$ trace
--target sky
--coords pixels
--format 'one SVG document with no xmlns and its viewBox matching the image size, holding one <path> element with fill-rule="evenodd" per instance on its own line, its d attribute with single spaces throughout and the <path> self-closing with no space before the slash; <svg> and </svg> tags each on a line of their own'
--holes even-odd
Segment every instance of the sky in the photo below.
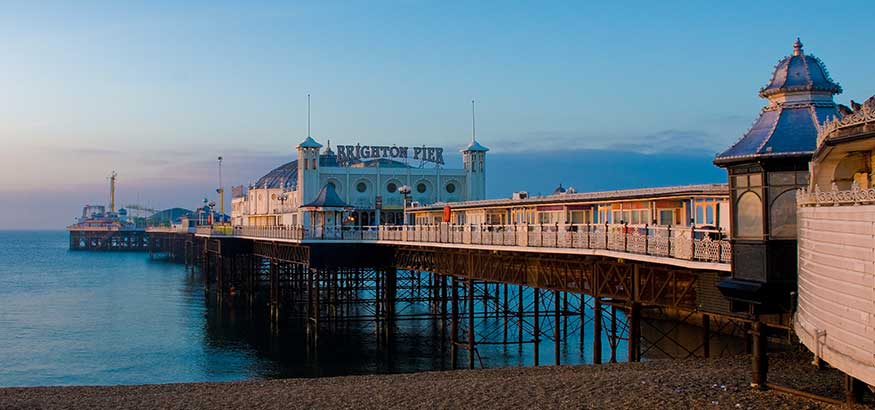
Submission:
<svg viewBox="0 0 875 410">
<path fill-rule="evenodd" d="M 711 165 L 714 154 L 732 144 L 748 129 L 765 102 L 756 93 L 769 80 L 775 62 L 792 52 L 793 41 L 800 36 L 807 53 L 819 56 L 845 91 L 836 102 L 862 101 L 875 93 L 875 43 L 868 41 L 875 8 L 872 1 L 714 2 L 463 2 L 445 1 L 245 2 L 197 1 L 0 2 L 0 208 L 0 229 L 59 229 L 72 222 L 84 204 L 107 203 L 107 176 L 115 169 L 119 174 L 119 204 L 192 208 L 217 187 L 216 156 L 224 156 L 224 185 L 243 184 L 294 158 L 294 148 L 307 134 L 307 93 L 312 95 L 312 136 L 321 142 L 442 146 L 451 154 L 471 140 L 470 100 L 477 99 L 477 138 L 490 149 L 487 188 L 489 197 L 504 197 L 517 190 L 548 193 L 560 182 L 579 191 L 724 181 L 726 172 Z"/>
</svg>

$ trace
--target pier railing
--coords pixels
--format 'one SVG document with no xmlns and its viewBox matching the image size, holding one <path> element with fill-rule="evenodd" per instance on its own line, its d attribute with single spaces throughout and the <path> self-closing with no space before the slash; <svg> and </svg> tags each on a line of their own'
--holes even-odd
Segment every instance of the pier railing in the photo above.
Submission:
<svg viewBox="0 0 875 410">
<path fill-rule="evenodd" d="M 723 230 L 710 228 L 658 226 L 619 224 L 579 224 L 457 225 L 441 224 L 430 225 L 380 226 L 380 241 L 439 243 L 477 245 L 577 249 L 598 249 L 690 260 L 724 263 L 731 262 L 731 245 L 728 237 Z"/>
<path fill-rule="evenodd" d="M 618 224 L 574 224 L 460 225 L 440 224 L 436 225 L 360 226 L 276 226 L 198 227 L 198 233 L 202 235 L 307 241 L 332 240 L 431 243 L 538 248 L 605 250 L 697 261 L 720 263 L 731 263 L 731 244 L 724 230 L 710 228 Z"/>
</svg>

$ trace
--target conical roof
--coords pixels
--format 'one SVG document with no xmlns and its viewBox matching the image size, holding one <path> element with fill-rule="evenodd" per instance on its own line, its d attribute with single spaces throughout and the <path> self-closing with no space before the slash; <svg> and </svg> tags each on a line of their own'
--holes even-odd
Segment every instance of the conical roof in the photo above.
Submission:
<svg viewBox="0 0 875 410">
<path fill-rule="evenodd" d="M 486 147 L 480 144 L 476 139 L 472 139 L 468 146 L 462 151 L 465 152 L 486 152 L 490 150 Z"/>
<path fill-rule="evenodd" d="M 301 208 L 307 210 L 326 211 L 337 211 L 354 209 L 353 207 L 342 200 L 337 193 L 333 184 L 329 183 L 322 188 L 316 198 L 311 202 L 302 206 Z"/>
<path fill-rule="evenodd" d="M 317 142 L 310 136 L 308 136 L 305 140 L 298 145 L 299 148 L 320 148 L 323 146 Z"/>
</svg>

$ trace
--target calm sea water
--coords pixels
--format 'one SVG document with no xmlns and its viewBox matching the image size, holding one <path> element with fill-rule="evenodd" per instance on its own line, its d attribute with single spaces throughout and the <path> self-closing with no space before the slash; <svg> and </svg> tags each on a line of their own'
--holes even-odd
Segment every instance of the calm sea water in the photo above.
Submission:
<svg viewBox="0 0 875 410">
<path fill-rule="evenodd" d="M 0 232 L 0 386 L 127 384 L 214 381 L 437 370 L 449 367 L 448 345 L 439 336 L 439 326 L 432 320 L 402 321 L 390 346 L 378 344 L 373 325 L 367 322 L 333 330 L 333 336 L 323 330 L 318 350 L 308 349 L 301 324 L 291 322 L 276 330 L 263 320 L 268 314 L 205 298 L 200 273 L 187 272 L 182 265 L 149 259 L 145 253 L 68 252 L 67 233 L 60 232 Z M 478 345 L 478 363 L 486 367 L 532 365 L 531 344 L 520 346 Z M 562 346 L 562 363 L 582 363 L 590 358 L 590 339 L 581 348 L 576 328 Z M 479 320 L 478 337 L 500 338 L 504 321 L 498 319 Z M 541 364 L 550 364 L 553 359 L 553 343 L 547 340 L 541 344 Z M 399 314 L 410 314 L 426 307 L 399 306 Z M 459 366 L 467 366 L 464 350 L 459 355 Z M 620 359 L 626 356 L 623 344 L 618 353 Z M 568 328 L 580 326 L 572 319 Z M 517 331 L 511 326 L 511 340 Z"/>
</svg>

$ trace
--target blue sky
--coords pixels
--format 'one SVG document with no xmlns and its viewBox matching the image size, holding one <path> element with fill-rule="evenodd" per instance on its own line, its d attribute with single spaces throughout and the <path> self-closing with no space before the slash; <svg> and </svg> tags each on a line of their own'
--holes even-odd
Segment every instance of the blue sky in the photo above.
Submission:
<svg viewBox="0 0 875 410">
<path fill-rule="evenodd" d="M 582 190 L 722 180 L 724 174 L 709 163 L 714 153 L 735 141 L 750 126 L 764 102 L 756 94 L 779 59 L 791 52 L 794 39 L 801 36 L 806 51 L 821 58 L 845 91 L 837 101 L 862 100 L 875 93 L 875 44 L 868 40 L 875 13 L 873 2 L 648 2 L 595 3 L 573 2 L 238 2 L 45 2 L 0 3 L 0 144 L 0 207 L 0 228 L 60 227 L 72 220 L 82 203 L 105 203 L 105 177 L 113 168 L 121 174 L 120 196 L 123 203 L 140 202 L 159 207 L 191 206 L 215 187 L 215 156 L 225 156 L 228 185 L 251 180 L 292 157 L 293 147 L 306 136 L 306 94 L 313 94 L 313 136 L 322 142 L 439 145 L 453 151 L 470 139 L 470 99 L 478 99 L 478 139 L 490 148 L 495 170 L 510 169 L 522 158 L 540 164 L 517 181 L 503 172 L 489 174 L 490 196 L 504 196 L 514 189 L 548 193 L 559 181 Z M 688 173 L 663 164 L 689 158 Z M 602 159 L 609 165 L 593 176 L 593 164 Z"/>
</svg>

